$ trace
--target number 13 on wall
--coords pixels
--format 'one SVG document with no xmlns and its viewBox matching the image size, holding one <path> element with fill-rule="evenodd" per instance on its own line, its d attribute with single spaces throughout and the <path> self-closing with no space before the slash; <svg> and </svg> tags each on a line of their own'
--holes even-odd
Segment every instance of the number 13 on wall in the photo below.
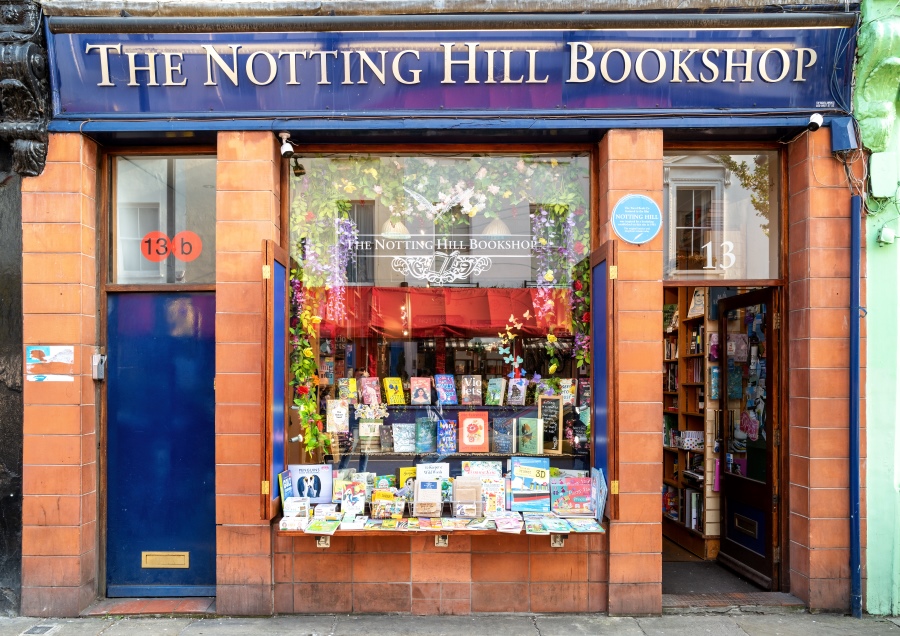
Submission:
<svg viewBox="0 0 900 636">
<path fill-rule="evenodd" d="M 734 246 L 733 242 L 726 241 L 721 244 L 722 251 L 720 260 L 724 261 L 718 265 L 718 268 L 727 270 L 734 266 L 736 258 L 733 252 Z M 702 269 L 718 269 L 714 264 L 713 257 L 713 252 L 712 241 L 702 245 L 701 249 L 705 251 L 706 259 L 706 264 Z"/>
</svg>

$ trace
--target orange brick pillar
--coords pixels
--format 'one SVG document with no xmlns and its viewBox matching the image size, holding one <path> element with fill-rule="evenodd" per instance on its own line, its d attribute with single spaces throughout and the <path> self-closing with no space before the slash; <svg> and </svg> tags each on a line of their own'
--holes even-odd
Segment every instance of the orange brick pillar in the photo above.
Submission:
<svg viewBox="0 0 900 636">
<path fill-rule="evenodd" d="M 91 356 L 98 344 L 96 242 L 97 146 L 79 134 L 51 134 L 46 166 L 41 176 L 22 180 L 24 344 L 72 347 L 74 362 L 60 361 L 26 368 L 24 381 L 23 520 L 22 614 L 36 616 L 76 616 L 98 596 L 98 580 L 96 387 L 90 373 Z M 38 374 L 52 374 L 57 381 L 35 381 Z"/>
<path fill-rule="evenodd" d="M 651 242 L 634 246 L 618 239 L 617 328 L 614 345 L 618 353 L 618 368 L 613 378 L 618 387 L 619 519 L 611 523 L 609 539 L 609 614 L 614 615 L 644 615 L 661 613 L 661 558 L 662 542 L 660 488 L 662 456 L 662 371 L 663 237 L 661 232 Z M 658 130 L 627 131 L 613 129 L 600 141 L 600 199 L 598 227 L 600 240 L 617 239 L 609 224 L 611 211 L 621 198 L 629 194 L 644 194 L 663 208 L 663 157 L 662 132 Z"/>
<path fill-rule="evenodd" d="M 789 452 L 789 525 L 790 591 L 816 610 L 849 611 L 850 581 L 849 528 L 849 363 L 850 231 L 851 195 L 842 164 L 831 155 L 829 128 L 804 135 L 790 145 L 788 155 L 789 171 L 788 310 L 789 382 L 788 444 Z M 864 429 L 861 430 L 861 452 L 865 452 Z M 864 520 L 865 489 L 861 493 Z M 865 483 L 865 470 L 861 470 L 862 487 Z"/>
<path fill-rule="evenodd" d="M 269 239 L 279 243 L 281 208 L 281 160 L 277 138 L 269 132 L 223 132 L 218 135 L 217 187 L 216 332 L 216 493 L 217 555 L 217 611 L 222 614 L 267 615 L 273 612 L 272 540 L 270 524 L 260 520 L 260 458 L 263 430 L 261 378 L 263 325 L 261 241 Z"/>
</svg>

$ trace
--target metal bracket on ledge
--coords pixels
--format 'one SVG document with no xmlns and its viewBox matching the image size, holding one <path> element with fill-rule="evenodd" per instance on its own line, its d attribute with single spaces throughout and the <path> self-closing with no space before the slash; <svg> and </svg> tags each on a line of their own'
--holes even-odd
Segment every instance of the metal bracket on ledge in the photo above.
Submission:
<svg viewBox="0 0 900 636">
<path fill-rule="evenodd" d="M 331 542 L 331 538 L 328 534 L 323 536 L 318 536 L 316 540 L 316 547 L 325 549 L 330 548 Z"/>
<path fill-rule="evenodd" d="M 435 536 L 435 547 L 449 547 L 449 535 L 445 534 L 439 534 Z"/>
<path fill-rule="evenodd" d="M 550 543 L 551 547 L 556 548 L 563 548 L 565 541 L 569 536 L 566 534 L 550 534 Z"/>
</svg>

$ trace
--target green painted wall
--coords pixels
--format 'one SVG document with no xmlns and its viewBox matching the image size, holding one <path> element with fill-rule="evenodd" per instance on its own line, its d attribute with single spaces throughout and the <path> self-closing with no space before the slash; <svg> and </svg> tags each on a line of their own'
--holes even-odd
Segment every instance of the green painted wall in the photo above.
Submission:
<svg viewBox="0 0 900 636">
<path fill-rule="evenodd" d="M 864 561 L 867 569 L 865 608 L 871 614 L 900 614 L 900 443 L 900 380 L 900 309 L 898 297 L 898 283 L 900 271 L 900 209 L 895 195 L 888 198 L 869 200 L 866 227 L 867 316 L 866 323 L 867 346 L 865 400 L 867 433 L 866 442 L 866 536 L 867 548 Z M 865 0 L 862 9 L 863 17 L 860 31 L 855 99 L 855 110 L 865 146 L 872 152 L 900 152 L 900 121 L 898 117 L 900 78 L 900 9 L 896 0 Z M 900 168 L 879 170 L 872 176 L 881 188 L 900 181 Z M 899 236 L 893 245 L 880 245 L 877 240 L 878 231 L 886 225 Z"/>
</svg>

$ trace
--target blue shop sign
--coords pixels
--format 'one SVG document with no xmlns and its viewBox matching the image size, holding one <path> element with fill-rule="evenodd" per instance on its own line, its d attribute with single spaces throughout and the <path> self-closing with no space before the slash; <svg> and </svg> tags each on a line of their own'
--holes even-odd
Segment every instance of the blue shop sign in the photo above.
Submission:
<svg viewBox="0 0 900 636">
<path fill-rule="evenodd" d="M 643 244 L 655 238 L 662 226 L 662 216 L 660 208 L 655 201 L 644 195 L 631 194 L 624 197 L 616 204 L 612 212 L 610 222 L 616 234 L 623 240 L 632 244 Z"/>
<path fill-rule="evenodd" d="M 715 29 L 374 32 L 197 33 L 48 33 L 54 117 L 76 119 L 206 117 L 351 117 L 402 113 L 435 116 L 536 116 L 735 113 L 769 114 L 808 111 L 846 111 L 850 102 L 849 82 L 854 52 L 852 30 L 841 27 L 798 29 Z"/>
</svg>

